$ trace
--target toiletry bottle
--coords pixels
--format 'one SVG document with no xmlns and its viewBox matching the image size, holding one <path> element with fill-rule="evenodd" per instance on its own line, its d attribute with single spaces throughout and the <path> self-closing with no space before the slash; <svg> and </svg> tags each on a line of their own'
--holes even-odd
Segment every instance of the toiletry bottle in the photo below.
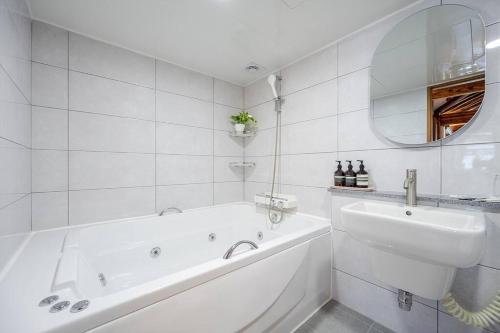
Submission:
<svg viewBox="0 0 500 333">
<path fill-rule="evenodd" d="M 339 164 L 337 166 L 337 170 L 334 174 L 334 185 L 337 186 L 345 186 L 345 174 L 343 170 L 342 169 L 341 161 L 337 161 L 339 160 L 335 161 Z"/>
<path fill-rule="evenodd" d="M 347 163 L 348 161 L 348 169 L 346 173 L 345 174 L 345 186 L 350 187 L 355 187 L 356 185 L 356 174 L 353 170 L 353 167 L 350 160 L 346 160 Z"/>
<path fill-rule="evenodd" d="M 368 188 L 368 173 L 369 172 L 365 171 L 365 167 L 363 163 L 363 160 L 358 160 L 359 163 L 360 161 L 359 170 L 356 175 L 356 186 L 360 188 Z"/>
</svg>

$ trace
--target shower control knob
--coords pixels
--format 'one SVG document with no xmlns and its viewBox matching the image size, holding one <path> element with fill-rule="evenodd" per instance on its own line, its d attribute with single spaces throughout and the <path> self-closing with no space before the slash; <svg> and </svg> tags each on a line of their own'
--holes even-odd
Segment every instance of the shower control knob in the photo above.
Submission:
<svg viewBox="0 0 500 333">
<path fill-rule="evenodd" d="M 69 301 L 63 301 L 58 303 L 57 303 L 50 308 L 49 312 L 52 313 L 60 312 L 61 311 L 68 307 L 69 307 L 70 303 Z"/>
<path fill-rule="evenodd" d="M 71 307 L 70 312 L 73 313 L 77 313 L 84 310 L 88 308 L 90 302 L 87 300 L 83 300 L 76 303 Z"/>
<path fill-rule="evenodd" d="M 57 301 L 59 298 L 59 296 L 55 295 L 51 295 L 41 300 L 38 305 L 41 307 L 50 305 Z"/>
</svg>

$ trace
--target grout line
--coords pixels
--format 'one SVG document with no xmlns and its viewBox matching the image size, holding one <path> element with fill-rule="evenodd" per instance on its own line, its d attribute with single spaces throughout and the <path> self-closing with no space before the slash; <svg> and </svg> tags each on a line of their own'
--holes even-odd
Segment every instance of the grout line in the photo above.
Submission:
<svg viewBox="0 0 500 333">
<path fill-rule="evenodd" d="M 21 95 L 26 101 L 26 103 L 12 102 L 16 104 L 31 105 L 31 102 L 18 85 L 17 83 L 11 76 L 4 66 L 0 63 L 0 68 L 5 74 L 9 80 L 12 85 L 16 88 Z M 29 60 L 25 60 L 26 62 L 30 62 Z"/>
<path fill-rule="evenodd" d="M 8 138 L 1 136 L 0 135 L 0 140 L 4 140 L 16 145 L 20 147 L 18 148 L 23 148 L 27 150 L 31 150 L 31 147 L 25 145 Z M 5 148 L 3 149 L 9 149 L 7 148 L 3 147 Z M 14 149 L 13 147 L 12 149 Z"/>
<path fill-rule="evenodd" d="M 32 159 L 33 135 L 33 113 L 32 100 L 33 90 L 32 85 L 33 87 L 32 81 L 33 82 L 32 76 L 33 70 L 33 64 L 31 60 L 33 59 L 33 21 L 30 21 L 30 62 L 29 66 L 30 74 L 30 121 L 29 125 L 30 127 L 30 150 L 29 154 L 30 160 L 30 175 L 29 173 L 30 181 L 30 212 L 29 210 L 30 218 L 30 231 L 34 230 L 33 229 L 33 175 L 33 163 Z M 30 11 L 31 14 L 31 8 Z"/>
<path fill-rule="evenodd" d="M 70 185 L 70 155 L 69 151 L 70 143 L 70 119 L 69 115 L 70 97 L 70 74 L 69 70 L 70 62 L 70 47 L 69 42 L 70 40 L 69 31 L 67 31 L 67 65 L 68 69 L 66 69 L 67 73 L 67 130 L 66 128 L 67 134 L 67 146 L 68 150 L 67 157 L 67 225 L 70 225 L 70 193 L 69 189 Z"/>
<path fill-rule="evenodd" d="M 155 120 L 154 129 L 154 209 L 156 214 L 158 212 L 157 201 L 157 171 L 158 173 L 157 166 L 158 161 L 157 144 L 157 92 L 158 94 L 157 85 L 157 60 L 155 57 L 154 62 L 154 122 Z"/>
<path fill-rule="evenodd" d="M 3 206 L 0 207 L 0 210 L 2 210 L 9 207 L 10 206 L 18 202 L 28 196 L 32 194 L 32 192 L 28 192 L 30 193 L 11 193 L 12 195 L 17 194 L 21 195 L 20 197 L 15 200 L 8 203 Z M 31 198 L 30 199 L 31 201 Z"/>
<path fill-rule="evenodd" d="M 212 105 L 212 205 L 216 204 L 215 203 L 215 129 L 214 131 L 215 125 L 215 102 L 213 102 Z M 212 78 L 212 101 L 215 101 L 215 80 L 216 79 Z"/>
</svg>

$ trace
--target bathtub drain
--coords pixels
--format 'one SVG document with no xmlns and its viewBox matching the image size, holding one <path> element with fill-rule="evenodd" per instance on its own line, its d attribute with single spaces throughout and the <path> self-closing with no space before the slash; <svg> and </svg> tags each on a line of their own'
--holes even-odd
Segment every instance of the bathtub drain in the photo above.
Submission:
<svg viewBox="0 0 500 333">
<path fill-rule="evenodd" d="M 263 238 L 263 232 L 259 231 L 257 234 L 257 238 L 258 240 L 262 240 Z"/>
</svg>

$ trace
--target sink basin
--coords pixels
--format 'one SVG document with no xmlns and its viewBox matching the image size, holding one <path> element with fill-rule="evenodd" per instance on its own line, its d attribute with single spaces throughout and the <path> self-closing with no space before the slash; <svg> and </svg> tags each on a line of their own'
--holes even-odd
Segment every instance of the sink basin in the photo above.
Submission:
<svg viewBox="0 0 500 333">
<path fill-rule="evenodd" d="M 354 238 L 368 245 L 372 251 L 370 253 L 372 268 L 374 275 L 385 282 L 401 289 L 411 291 L 424 297 L 438 299 L 443 296 L 449 289 L 453 280 L 456 268 L 462 268 L 474 266 L 480 261 L 486 243 L 486 225 L 483 213 L 470 211 L 421 206 L 417 207 L 411 207 L 397 204 L 360 201 L 341 208 L 341 214 L 342 222 L 348 234 Z"/>
</svg>

